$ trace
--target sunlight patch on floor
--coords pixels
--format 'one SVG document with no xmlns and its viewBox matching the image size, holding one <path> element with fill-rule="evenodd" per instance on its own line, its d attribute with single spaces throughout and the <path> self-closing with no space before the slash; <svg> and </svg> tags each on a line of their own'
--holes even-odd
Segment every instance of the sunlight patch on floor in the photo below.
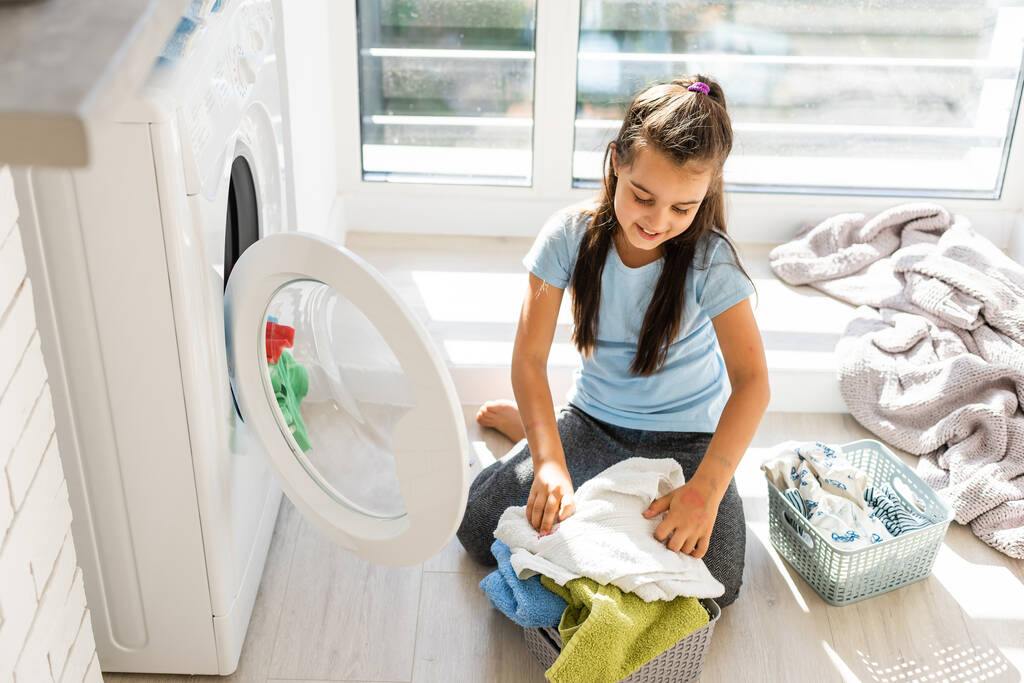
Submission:
<svg viewBox="0 0 1024 683">
<path fill-rule="evenodd" d="M 861 680 L 846 664 L 841 657 L 831 646 L 828 642 L 822 639 L 821 644 L 826 654 L 842 677 L 844 681 L 851 682 L 858 682 Z"/>
<path fill-rule="evenodd" d="M 927 654 L 909 659 L 900 656 L 893 661 L 879 661 L 869 654 L 858 651 L 864 665 L 871 675 L 871 679 L 880 683 L 931 683 L 1001 681 L 1020 681 L 1019 677 L 1013 677 L 1011 665 L 999 650 L 987 645 L 978 646 L 968 643 L 934 642 L 926 646 Z"/>
<path fill-rule="evenodd" d="M 947 545 L 942 545 L 931 572 L 955 600 L 963 611 L 972 619 L 988 619 L 1012 621 L 1024 621 L 1024 586 L 1008 568 L 969 562 Z M 992 586 L 998 586 L 1002 599 L 995 601 L 991 599 Z"/>
<path fill-rule="evenodd" d="M 771 544 L 769 534 L 768 522 L 747 522 L 747 528 L 751 533 L 763 546 L 775 565 L 780 576 L 784 579 L 792 594 L 795 601 L 804 613 L 809 614 L 810 610 L 807 604 L 790 575 L 790 571 L 782 558 Z"/>
<path fill-rule="evenodd" d="M 496 458 L 484 441 L 478 440 L 471 442 L 471 447 L 474 454 L 480 465 L 480 470 L 484 469 L 496 461 Z"/>
</svg>

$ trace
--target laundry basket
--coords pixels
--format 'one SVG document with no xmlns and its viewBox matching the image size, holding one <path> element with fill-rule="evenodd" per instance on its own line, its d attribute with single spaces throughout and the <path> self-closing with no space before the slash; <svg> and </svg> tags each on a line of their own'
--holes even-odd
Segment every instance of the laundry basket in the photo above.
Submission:
<svg viewBox="0 0 1024 683">
<path fill-rule="evenodd" d="M 895 485 L 898 480 L 919 499 L 923 509 L 908 501 L 910 508 L 915 509 L 931 522 L 922 528 L 906 532 L 870 546 L 851 550 L 837 548 L 786 499 L 766 476 L 769 505 L 769 532 L 772 545 L 824 600 L 833 605 L 845 605 L 884 593 L 925 578 L 930 573 L 952 516 L 950 509 L 926 483 L 883 444 L 874 440 L 864 439 L 841 446 L 842 455 L 854 466 L 865 472 L 869 486 L 879 487 L 887 485 L 904 500 L 906 499 Z"/>
<path fill-rule="evenodd" d="M 719 606 L 713 599 L 701 599 L 701 603 L 709 614 L 709 623 L 685 637 L 624 679 L 619 683 L 682 683 L 698 679 L 701 675 L 715 624 L 721 613 Z M 561 652 L 561 638 L 557 628 L 524 628 L 524 635 L 527 648 L 544 670 L 549 669 Z"/>
</svg>

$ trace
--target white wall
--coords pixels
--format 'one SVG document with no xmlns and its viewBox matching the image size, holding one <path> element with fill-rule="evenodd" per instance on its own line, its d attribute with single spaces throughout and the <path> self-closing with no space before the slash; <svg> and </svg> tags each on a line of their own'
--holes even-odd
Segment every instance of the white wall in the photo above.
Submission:
<svg viewBox="0 0 1024 683">
<path fill-rule="evenodd" d="M 336 169 L 329 42 L 332 38 L 329 30 L 327 0 L 274 0 L 275 12 L 282 30 L 278 32 L 278 53 L 283 56 L 283 71 L 285 91 L 285 116 L 289 123 L 286 129 L 286 145 L 292 152 L 285 155 L 292 162 L 292 171 L 288 176 L 293 183 L 295 224 L 291 228 L 332 237 L 331 223 L 338 187 Z"/>
<path fill-rule="evenodd" d="M 1017 218 L 1015 229 L 1012 235 L 1009 247 L 1009 253 L 1012 258 L 1019 263 L 1024 264 L 1024 213 L 1020 213 Z"/>
<path fill-rule="evenodd" d="M 33 306 L 32 283 L 27 276 L 11 173 L 7 166 L 0 166 L 0 667 L 0 680 L 21 683 L 67 683 L 83 681 L 102 681 L 84 589 L 82 573 L 78 567 L 71 532 L 71 510 L 55 434 L 54 414 Z"/>
</svg>

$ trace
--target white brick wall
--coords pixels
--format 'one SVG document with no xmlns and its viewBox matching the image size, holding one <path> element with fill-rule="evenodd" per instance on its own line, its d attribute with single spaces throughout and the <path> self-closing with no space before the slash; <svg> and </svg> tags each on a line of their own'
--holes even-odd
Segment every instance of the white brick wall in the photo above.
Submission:
<svg viewBox="0 0 1024 683">
<path fill-rule="evenodd" d="M 82 580 L 70 531 L 71 511 L 54 430 L 54 413 L 34 316 L 31 283 L 27 277 L 10 170 L 0 165 L 0 683 L 55 683 L 102 682 Z"/>
</svg>

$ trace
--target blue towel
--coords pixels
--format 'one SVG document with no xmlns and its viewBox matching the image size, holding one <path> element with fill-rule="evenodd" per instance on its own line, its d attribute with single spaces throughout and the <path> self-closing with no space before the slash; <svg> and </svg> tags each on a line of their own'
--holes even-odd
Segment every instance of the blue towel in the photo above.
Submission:
<svg viewBox="0 0 1024 683">
<path fill-rule="evenodd" d="M 541 584 L 540 575 L 536 575 L 524 580 L 518 578 L 509 561 L 510 549 L 505 543 L 496 539 L 491 547 L 492 554 L 498 561 L 498 568 L 483 579 L 478 586 L 487 594 L 492 605 L 515 622 L 525 627 L 557 627 L 568 603 L 561 597 L 551 592 Z"/>
</svg>

